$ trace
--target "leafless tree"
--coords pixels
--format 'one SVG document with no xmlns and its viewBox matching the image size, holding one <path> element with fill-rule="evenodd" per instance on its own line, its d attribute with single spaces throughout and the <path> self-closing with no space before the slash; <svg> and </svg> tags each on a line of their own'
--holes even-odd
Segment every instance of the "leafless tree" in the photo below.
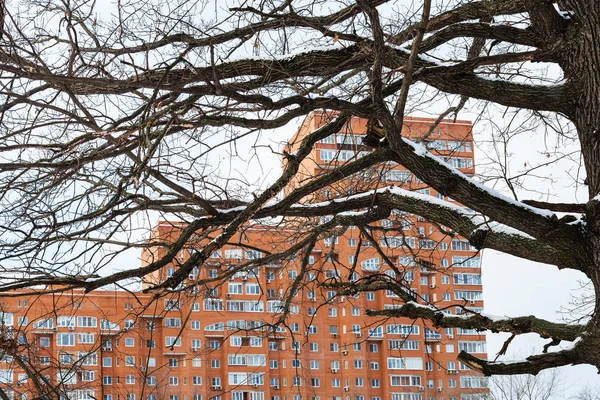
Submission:
<svg viewBox="0 0 600 400">
<path fill-rule="evenodd" d="M 491 398 L 495 400 L 548 400 L 561 398 L 565 388 L 561 386 L 563 383 L 561 373 L 561 369 L 555 369 L 544 371 L 537 375 L 517 375 L 495 376 L 490 379 Z"/>
<path fill-rule="evenodd" d="M 155 293 L 179 287 L 196 267 L 204 264 L 214 251 L 231 242 L 250 220 L 285 217 L 305 227 L 320 216 L 335 215 L 328 223 L 315 224 L 288 247 L 239 266 L 246 269 L 299 254 L 306 265 L 309 250 L 316 240 L 339 226 L 358 225 L 368 241 L 370 223 L 387 217 L 395 210 L 417 214 L 464 237 L 478 249 L 494 249 L 518 257 L 584 273 L 592 283 L 597 300 L 600 287 L 600 145 L 599 45 L 600 5 L 596 0 L 495 0 L 403 3 L 380 0 L 335 1 L 243 1 L 238 8 L 223 9 L 208 1 L 122 1 L 113 7 L 90 0 L 2 2 L 0 45 L 0 223 L 3 296 L 10 296 L 18 289 L 42 285 L 41 293 L 82 287 L 88 291 L 146 275 L 176 261 L 181 250 L 197 239 L 196 251 L 169 278 L 147 289 Z M 600 319 L 598 299 L 589 319 L 578 324 L 553 323 L 532 316 L 498 319 L 477 315 L 465 318 L 412 304 L 392 310 L 370 310 L 371 315 L 408 317 L 429 320 L 435 326 L 536 334 L 551 341 L 545 352 L 514 363 L 492 363 L 461 352 L 459 360 L 486 375 L 530 373 L 571 364 L 590 364 L 600 368 Z M 408 112 L 436 108 L 445 103 L 440 119 L 471 110 L 491 125 L 491 163 L 506 168 L 484 177 L 488 183 L 503 182 L 514 198 L 508 198 L 464 175 L 402 137 L 403 118 Z M 273 182 L 249 181 L 225 172 L 230 166 L 216 164 L 221 148 L 242 160 L 258 154 L 263 136 L 320 108 L 338 112 L 331 122 L 307 136 L 294 154 L 282 152 L 286 168 Z M 304 183 L 283 197 L 280 193 L 297 175 L 299 166 L 317 141 L 337 132 L 353 116 L 380 121 L 386 139 L 374 152 Z M 573 183 L 586 188 L 584 203 L 552 203 L 539 200 L 529 178 L 544 177 L 544 165 L 531 165 L 518 174 L 505 167 L 511 140 L 521 134 L 535 135 L 537 150 L 553 159 L 576 162 Z M 366 186 L 363 196 L 345 197 L 316 206 L 302 207 L 302 200 L 349 177 L 390 162 L 400 163 L 429 186 L 469 208 L 439 204 L 400 188 L 376 191 Z M 174 243 L 143 242 L 138 233 L 146 220 L 162 215 L 176 216 L 188 224 Z M 163 246 L 163 256 L 142 267 L 113 272 L 104 269 L 120 252 Z M 400 278 L 369 283 L 368 289 L 390 289 L 402 294 Z M 579 339 L 573 349 L 549 352 L 550 345 Z M 338 289 L 351 293 L 365 288 L 352 281 L 339 282 Z M 575 146 L 575 153 L 559 154 L 565 142 Z M 539 66 L 550 66 L 561 78 L 555 79 Z M 492 110 L 502 111 L 511 122 L 493 116 Z M 363 214 L 340 214 L 356 209 L 369 209 Z M 217 284 L 228 276 L 221 276 L 203 285 Z M 537 200 L 517 200 L 534 192 Z M 239 149 L 245 139 L 256 146 Z"/>
</svg>

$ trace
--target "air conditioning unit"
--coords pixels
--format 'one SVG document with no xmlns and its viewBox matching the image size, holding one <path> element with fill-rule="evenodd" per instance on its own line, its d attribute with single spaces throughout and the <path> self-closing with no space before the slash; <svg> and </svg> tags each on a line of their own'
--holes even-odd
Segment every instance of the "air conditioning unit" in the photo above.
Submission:
<svg viewBox="0 0 600 400">
<path fill-rule="evenodd" d="M 310 299 L 311 302 L 316 302 L 316 298 L 312 297 Z"/>
<path fill-rule="evenodd" d="M 242 276 L 241 279 L 243 281 L 247 281 L 248 277 L 246 276 Z"/>
<path fill-rule="evenodd" d="M 343 350 L 342 353 L 344 355 L 348 355 L 348 351 L 347 350 Z"/>
<path fill-rule="evenodd" d="M 472 305 L 476 304 L 475 303 L 475 300 L 470 300 L 469 304 L 470 303 Z"/>
<path fill-rule="evenodd" d="M 108 352 L 112 352 L 112 347 L 102 347 L 102 351 Z"/>
<path fill-rule="evenodd" d="M 73 326 L 68 326 L 68 330 L 73 331 L 75 330 L 75 327 Z"/>
<path fill-rule="evenodd" d="M 200 349 L 197 347 L 192 347 L 191 350 L 193 351 L 197 351 Z"/>
<path fill-rule="evenodd" d="M 337 333 L 331 333 L 332 337 L 335 338 L 337 337 Z"/>
<path fill-rule="evenodd" d="M 227 299 L 230 299 L 232 295 L 229 293 L 227 293 L 226 296 Z"/>
<path fill-rule="evenodd" d="M 146 367 L 142 367 L 140 368 L 141 372 L 145 372 L 146 371 Z"/>
<path fill-rule="evenodd" d="M 454 337 L 453 334 L 451 334 L 446 336 L 451 339 Z"/>
<path fill-rule="evenodd" d="M 450 374 L 456 374 L 459 372 L 456 370 L 448 370 L 447 373 Z"/>
<path fill-rule="evenodd" d="M 222 389 L 220 385 L 212 385 L 212 390 L 220 390 Z"/>
<path fill-rule="evenodd" d="M 259 386 L 259 385 L 255 383 L 254 385 L 253 383 L 253 387 L 255 388 L 258 388 Z"/>
<path fill-rule="evenodd" d="M 408 337 L 408 334 L 407 333 L 403 333 L 400 335 L 403 339 L 404 338 Z"/>
<path fill-rule="evenodd" d="M 433 283 L 428 286 L 432 289 L 436 287 L 436 284 Z"/>
<path fill-rule="evenodd" d="M 52 330 L 56 332 L 57 330 L 58 332 L 58 327 L 53 327 Z"/>
<path fill-rule="evenodd" d="M 279 390 L 279 386 L 277 385 L 276 385 L 272 387 L 274 390 Z"/>
<path fill-rule="evenodd" d="M 442 387 L 438 387 L 437 390 L 437 392 L 442 392 Z"/>
<path fill-rule="evenodd" d="M 344 389 L 345 392 L 349 392 L 349 386 L 345 386 Z"/>
<path fill-rule="evenodd" d="M 337 373 L 338 372 L 338 368 L 331 368 L 331 372 L 333 373 Z"/>
<path fill-rule="evenodd" d="M 424 387 L 423 386 L 419 386 L 418 390 L 419 388 L 419 391 L 424 391 Z"/>
<path fill-rule="evenodd" d="M 363 335 L 359 332 L 355 332 L 355 336 L 358 338 L 359 338 Z"/>
</svg>

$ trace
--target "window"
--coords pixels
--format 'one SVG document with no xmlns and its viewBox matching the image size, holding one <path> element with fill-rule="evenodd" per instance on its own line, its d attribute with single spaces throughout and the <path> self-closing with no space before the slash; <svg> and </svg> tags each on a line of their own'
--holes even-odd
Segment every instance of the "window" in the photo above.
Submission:
<svg viewBox="0 0 600 400">
<path fill-rule="evenodd" d="M 171 368 L 176 368 L 178 365 L 178 359 L 176 358 L 169 358 L 168 361 L 168 366 Z"/>
<path fill-rule="evenodd" d="M 57 346 L 74 346 L 75 342 L 75 335 L 71 333 L 58 333 L 56 336 L 56 342 Z"/>
<path fill-rule="evenodd" d="M 488 388 L 488 378 L 483 376 L 466 376 L 464 375 L 460 377 L 460 388 Z"/>
<path fill-rule="evenodd" d="M 476 249 L 472 246 L 470 244 L 467 240 L 453 239 L 452 238 L 451 245 L 451 249 L 455 251 L 476 251 Z"/>
<path fill-rule="evenodd" d="M 164 324 L 164 326 L 170 328 L 170 327 L 175 328 L 180 328 L 181 326 L 181 319 L 179 318 L 166 318 Z"/>
<path fill-rule="evenodd" d="M 154 376 L 147 376 L 146 380 L 146 384 L 149 386 L 155 386 L 156 384 L 156 377 Z"/>
<path fill-rule="evenodd" d="M 181 346 L 181 337 L 165 337 L 165 343 L 166 347 L 179 346 Z"/>
<path fill-rule="evenodd" d="M 75 325 L 75 317 L 73 316 L 61 316 L 57 317 L 57 326 L 60 327 L 74 327 Z"/>
<path fill-rule="evenodd" d="M 112 376 L 103 376 L 103 385 L 112 385 Z"/>
<path fill-rule="evenodd" d="M 309 351 L 313 352 L 317 352 L 318 350 L 318 343 L 312 342 L 310 343 L 309 344 Z"/>
<path fill-rule="evenodd" d="M 319 387 L 320 385 L 320 379 L 318 378 L 311 378 L 311 386 L 314 387 Z"/>
<path fill-rule="evenodd" d="M 192 385 L 196 385 L 197 386 L 202 384 L 202 377 L 200 376 L 193 376 L 192 379 Z"/>
<path fill-rule="evenodd" d="M 363 367 L 363 360 L 354 360 L 354 368 L 357 369 L 362 369 Z"/>
<path fill-rule="evenodd" d="M 481 341 L 459 341 L 458 344 L 458 351 L 465 351 L 469 353 L 486 353 L 486 342 Z"/>
<path fill-rule="evenodd" d="M 292 386 L 301 386 L 301 381 L 302 381 L 300 376 L 295 376 L 293 377 L 292 378 Z"/>
<path fill-rule="evenodd" d="M 135 360 L 134 356 L 125 356 L 125 365 L 128 366 L 133 366 L 135 365 L 134 360 Z"/>
<path fill-rule="evenodd" d="M 442 275 L 441 278 L 441 283 L 444 284 L 448 284 L 450 283 L 450 279 L 449 276 L 445 275 Z"/>
<path fill-rule="evenodd" d="M 380 380 L 378 379 L 371 379 L 371 387 L 374 388 L 379 388 L 380 386 Z"/>
<path fill-rule="evenodd" d="M 480 274 L 458 273 L 454 273 L 453 277 L 454 279 L 454 284 L 465 285 L 481 285 L 482 283 L 481 276 Z"/>
<path fill-rule="evenodd" d="M 179 383 L 178 378 L 177 376 L 169 376 L 169 386 L 178 386 Z"/>
<path fill-rule="evenodd" d="M 325 162 L 329 162 L 333 160 L 333 154 L 334 154 L 332 150 L 320 150 L 320 157 L 321 161 Z"/>
<path fill-rule="evenodd" d="M 50 338 L 48 337 L 40 337 L 39 340 L 39 346 L 42 347 L 49 347 L 50 345 Z"/>
<path fill-rule="evenodd" d="M 455 256 L 454 256 L 452 258 L 452 264 L 457 267 L 464 268 L 480 268 L 480 258 L 478 257 Z"/>
<path fill-rule="evenodd" d="M 105 367 L 111 367 L 112 365 L 112 358 L 110 357 L 103 357 L 102 361 L 102 365 Z"/>
<path fill-rule="evenodd" d="M 211 368 L 220 368 L 220 360 L 216 359 L 212 359 L 211 362 Z"/>
<path fill-rule="evenodd" d="M 483 300 L 482 292 L 480 291 L 474 291 L 456 290 L 454 293 L 454 300 L 458 300 L 480 301 Z"/>
<path fill-rule="evenodd" d="M 259 284 L 255 283 L 247 283 L 246 286 L 246 294 L 251 295 L 259 295 L 261 294 L 261 290 Z"/>
<path fill-rule="evenodd" d="M 370 362 L 370 370 L 379 370 L 379 363 L 377 362 Z"/>
<path fill-rule="evenodd" d="M 125 338 L 125 346 L 128 347 L 133 347 L 134 345 L 134 338 Z"/>
<path fill-rule="evenodd" d="M 95 328 L 97 325 L 97 318 L 93 317 L 83 316 L 78 316 L 77 319 L 77 326 L 80 327 L 90 327 Z"/>
<path fill-rule="evenodd" d="M 192 330 L 200 330 L 201 328 L 201 326 L 200 321 L 193 320 L 190 324 Z"/>
<path fill-rule="evenodd" d="M 133 375 L 126 375 L 126 382 L 124 383 L 129 384 L 135 384 L 135 376 Z"/>
<path fill-rule="evenodd" d="M 368 259 L 361 262 L 361 268 L 366 271 L 378 271 L 379 269 L 379 257 L 375 257 Z"/>
<path fill-rule="evenodd" d="M 374 301 L 375 299 L 375 293 L 373 292 L 366 292 L 366 300 L 369 301 Z"/>
</svg>

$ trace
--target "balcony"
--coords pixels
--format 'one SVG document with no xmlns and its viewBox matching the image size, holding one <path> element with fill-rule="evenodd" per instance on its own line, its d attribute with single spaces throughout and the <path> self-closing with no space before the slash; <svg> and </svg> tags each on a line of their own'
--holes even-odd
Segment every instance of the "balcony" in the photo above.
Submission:
<svg viewBox="0 0 600 400">
<path fill-rule="evenodd" d="M 419 260 L 418 264 L 421 275 L 425 275 L 434 274 L 438 271 L 435 268 L 435 264 L 423 260 Z"/>
<path fill-rule="evenodd" d="M 441 334 L 437 332 L 429 330 L 430 329 L 425 329 L 425 333 L 424 338 L 427 343 L 427 341 L 432 342 L 441 341 Z"/>
</svg>

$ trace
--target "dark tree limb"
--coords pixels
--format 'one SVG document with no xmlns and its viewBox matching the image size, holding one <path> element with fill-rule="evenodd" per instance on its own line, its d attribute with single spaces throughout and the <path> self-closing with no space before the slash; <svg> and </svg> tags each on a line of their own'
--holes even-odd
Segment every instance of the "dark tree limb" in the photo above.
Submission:
<svg viewBox="0 0 600 400">
<path fill-rule="evenodd" d="M 437 328 L 453 327 L 467 329 L 475 329 L 481 331 L 490 330 L 495 333 L 500 332 L 505 332 L 517 334 L 530 333 L 537 333 L 543 338 L 550 338 L 570 341 L 574 341 L 585 333 L 586 325 L 572 325 L 552 322 L 538 318 L 533 315 L 529 316 L 510 318 L 491 317 L 479 314 L 475 314 L 471 316 L 460 316 L 444 314 L 440 309 L 432 306 L 425 306 L 411 302 L 394 309 L 378 310 L 368 310 L 366 314 L 372 316 L 405 317 L 416 319 L 424 319 L 430 321 Z"/>
<path fill-rule="evenodd" d="M 574 365 L 582 363 L 575 352 L 571 351 L 563 351 L 531 356 L 524 361 L 520 362 L 493 362 L 480 359 L 461 350 L 458 356 L 458 360 L 464 363 L 470 368 L 487 376 L 496 375 L 505 375 L 528 374 L 536 375 L 543 370 L 568 365 Z"/>
</svg>

